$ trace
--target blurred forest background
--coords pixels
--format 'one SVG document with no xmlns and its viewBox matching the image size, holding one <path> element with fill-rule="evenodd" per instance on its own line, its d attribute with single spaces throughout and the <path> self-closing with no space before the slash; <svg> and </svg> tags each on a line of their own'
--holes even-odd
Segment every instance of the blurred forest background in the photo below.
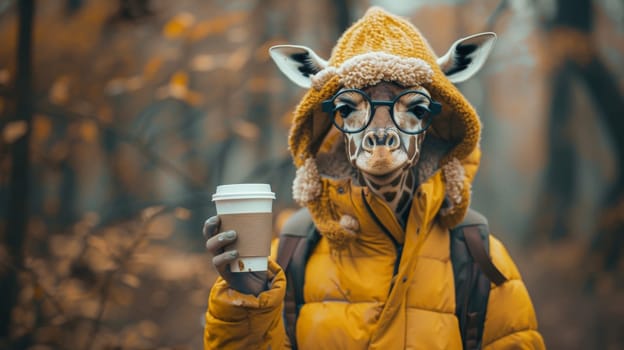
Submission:
<svg viewBox="0 0 624 350">
<path fill-rule="evenodd" d="M 507 244 L 528 284 L 547 346 L 552 349 L 621 349 L 624 345 L 624 17 L 622 0 L 451 0 L 437 1 L 349 0 L 321 1 L 257 0 L 0 0 L 0 349 L 200 349 L 202 342 L 202 321 L 208 293 L 215 276 L 204 251 L 201 225 L 215 211 L 210 197 L 218 183 L 269 182 L 279 198 L 274 206 L 277 226 L 293 208 L 290 186 L 295 173 L 286 147 L 291 112 L 304 91 L 289 85 L 269 60 L 267 49 L 276 43 L 306 44 L 327 57 L 341 32 L 371 5 L 380 5 L 413 21 L 440 55 L 458 38 L 484 30 L 495 31 L 500 38 L 485 67 L 475 78 L 459 86 L 480 113 L 484 125 L 482 166 L 473 190 L 473 206 L 488 216 L 492 230 Z"/>
</svg>

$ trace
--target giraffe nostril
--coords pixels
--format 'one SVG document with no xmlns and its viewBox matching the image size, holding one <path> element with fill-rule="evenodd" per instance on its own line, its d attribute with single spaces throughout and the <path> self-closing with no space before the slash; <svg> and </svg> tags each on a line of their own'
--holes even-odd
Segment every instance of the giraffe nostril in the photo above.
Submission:
<svg viewBox="0 0 624 350">
<path fill-rule="evenodd" d="M 374 135 L 373 135 L 369 133 L 364 136 L 363 144 L 363 148 L 366 150 L 370 150 L 369 151 L 373 149 L 375 145 Z"/>
<path fill-rule="evenodd" d="M 400 144 L 398 135 L 394 133 L 389 133 L 388 137 L 387 135 L 387 140 L 386 142 L 387 146 L 391 148 L 391 149 L 395 149 L 399 147 L 399 143 Z"/>
<path fill-rule="evenodd" d="M 383 146 L 387 147 L 391 150 L 397 149 L 400 145 L 400 139 L 397 133 L 390 130 L 379 130 L 375 131 L 371 131 L 365 134 L 361 142 L 362 148 L 367 151 L 371 151 L 377 146 Z"/>
</svg>

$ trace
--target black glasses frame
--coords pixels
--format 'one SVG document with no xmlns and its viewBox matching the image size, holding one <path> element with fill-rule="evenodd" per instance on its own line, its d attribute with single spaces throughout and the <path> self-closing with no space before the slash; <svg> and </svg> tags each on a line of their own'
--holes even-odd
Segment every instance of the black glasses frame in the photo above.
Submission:
<svg viewBox="0 0 624 350">
<path fill-rule="evenodd" d="M 404 133 L 413 135 L 423 133 L 431 124 L 434 116 L 440 113 L 442 109 L 442 105 L 432 99 L 427 95 L 420 91 L 412 90 L 407 90 L 398 95 L 392 101 L 384 100 L 372 100 L 368 94 L 359 89 L 348 89 L 337 92 L 331 99 L 321 101 L 322 111 L 330 114 L 333 123 L 338 129 L 344 133 L 357 133 L 362 131 L 368 127 L 371 123 L 376 110 L 377 106 L 389 106 L 391 118 L 397 128 Z M 368 120 L 364 126 L 356 130 L 345 130 L 339 126 L 335 119 L 336 109 L 334 105 L 335 99 L 342 94 L 349 92 L 356 92 L 360 94 L 364 97 L 371 107 L 368 116 Z M 394 115 L 394 105 L 400 98 L 409 93 L 415 93 L 425 97 L 425 98 L 429 100 L 429 107 L 420 106 L 423 108 L 431 115 L 426 125 L 420 130 L 415 132 L 402 129 L 395 120 Z"/>
</svg>

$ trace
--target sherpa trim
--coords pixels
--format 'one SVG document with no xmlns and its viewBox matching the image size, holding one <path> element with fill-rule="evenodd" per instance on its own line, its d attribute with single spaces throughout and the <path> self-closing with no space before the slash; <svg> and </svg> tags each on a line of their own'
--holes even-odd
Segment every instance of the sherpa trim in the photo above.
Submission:
<svg viewBox="0 0 624 350">
<path fill-rule="evenodd" d="M 453 205 L 461 204 L 462 200 L 462 195 L 464 187 L 465 174 L 465 170 L 460 161 L 456 158 L 454 158 L 442 166 L 443 175 L 446 183 L 446 193 Z"/>
<path fill-rule="evenodd" d="M 340 225 L 344 228 L 351 231 L 355 232 L 359 231 L 360 227 L 358 220 L 352 216 L 348 215 L 342 215 L 340 219 Z"/>
<path fill-rule="evenodd" d="M 322 186 L 317 166 L 313 158 L 307 158 L 304 165 L 297 169 L 295 178 L 293 184 L 293 198 L 299 205 L 304 206 L 308 203 L 318 198 L 321 194 Z"/>
<path fill-rule="evenodd" d="M 368 53 L 357 55 L 345 61 L 338 68 L 328 67 L 311 77 L 313 86 L 316 90 L 320 90 L 328 80 L 335 75 L 339 76 L 341 85 L 346 88 L 362 88 L 375 85 L 382 81 L 394 82 L 406 87 L 419 85 L 430 82 L 433 75 L 433 71 L 429 64 L 420 58 L 402 57 L 382 52 L 368 52 Z"/>
<path fill-rule="evenodd" d="M 336 69 L 337 68 L 328 66 L 324 69 L 318 72 L 310 77 L 312 85 L 312 86 L 315 90 L 320 91 L 328 80 L 329 80 L 334 76 L 336 75 Z"/>
</svg>

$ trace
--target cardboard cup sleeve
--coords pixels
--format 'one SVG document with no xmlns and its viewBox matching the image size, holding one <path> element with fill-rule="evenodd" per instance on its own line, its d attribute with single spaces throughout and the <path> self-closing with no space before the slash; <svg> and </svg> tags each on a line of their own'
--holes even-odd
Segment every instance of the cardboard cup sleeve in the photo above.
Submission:
<svg viewBox="0 0 624 350">
<path fill-rule="evenodd" d="M 223 214 L 219 216 L 221 220 L 221 231 L 233 230 L 237 232 L 238 237 L 235 243 L 229 246 L 228 249 L 234 249 L 238 250 L 240 258 L 229 266 L 232 272 L 267 271 L 267 257 L 269 256 L 272 237 L 272 213 L 241 213 L 239 214 Z"/>
</svg>

